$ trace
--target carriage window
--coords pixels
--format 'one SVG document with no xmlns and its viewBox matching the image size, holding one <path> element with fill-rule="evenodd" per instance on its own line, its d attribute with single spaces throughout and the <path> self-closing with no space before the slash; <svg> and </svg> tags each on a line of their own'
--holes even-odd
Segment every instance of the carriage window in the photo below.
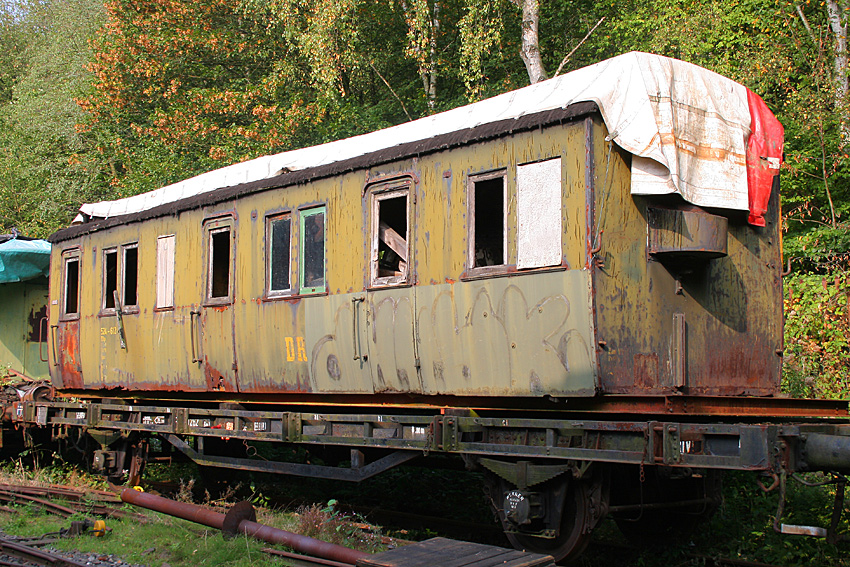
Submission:
<svg viewBox="0 0 850 567">
<path fill-rule="evenodd" d="M 79 257 L 65 257 L 64 274 L 64 282 L 63 315 L 79 315 Z"/>
<path fill-rule="evenodd" d="M 371 285 L 387 285 L 403 283 L 407 280 L 409 262 L 408 225 L 409 210 L 408 201 L 409 190 L 405 187 L 404 189 L 372 193 L 372 229 L 371 252 Z"/>
<path fill-rule="evenodd" d="M 517 269 L 535 268 L 560 265 L 562 260 L 562 203 L 561 162 L 560 158 L 524 165 L 517 166 Z"/>
<path fill-rule="evenodd" d="M 229 298 L 230 293 L 231 239 L 230 227 L 210 230 L 209 251 L 209 277 L 208 298 L 213 299 Z"/>
<path fill-rule="evenodd" d="M 299 293 L 321 293 L 326 291 L 325 274 L 325 207 L 320 207 L 300 212 L 300 249 L 299 274 L 300 280 Z"/>
<path fill-rule="evenodd" d="M 507 220 L 505 171 L 501 171 L 470 178 L 469 191 L 469 225 L 470 229 L 469 242 L 469 267 L 474 268 L 503 265 L 507 263 L 506 254 Z"/>
<path fill-rule="evenodd" d="M 128 245 L 123 248 L 124 256 L 123 269 L 122 273 L 123 279 L 122 283 L 123 299 L 123 307 L 135 307 L 138 305 L 137 295 L 138 277 L 138 244 L 132 245 Z"/>
<path fill-rule="evenodd" d="M 268 295 L 278 295 L 291 289 L 290 276 L 291 219 L 289 214 L 268 218 L 266 235 L 267 249 L 267 285 Z"/>
<path fill-rule="evenodd" d="M 175 235 L 158 236 L 157 243 L 156 294 L 156 308 L 162 309 L 174 307 L 174 271 L 175 249 Z"/>
<path fill-rule="evenodd" d="M 109 309 L 115 309 L 115 291 L 117 290 L 118 274 L 118 254 L 117 249 L 104 250 L 103 257 L 103 302 L 102 306 L 104 310 Z"/>
</svg>

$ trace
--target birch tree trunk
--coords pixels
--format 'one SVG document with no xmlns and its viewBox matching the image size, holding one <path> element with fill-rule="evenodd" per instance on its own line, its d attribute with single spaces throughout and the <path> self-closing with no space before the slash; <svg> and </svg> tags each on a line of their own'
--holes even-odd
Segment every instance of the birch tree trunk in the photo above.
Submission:
<svg viewBox="0 0 850 567">
<path fill-rule="evenodd" d="M 835 38 L 835 47 L 834 62 L 836 97 L 835 104 L 836 110 L 841 116 L 841 130 L 844 140 L 850 139 L 850 124 L 847 117 L 848 107 L 848 66 L 846 4 L 847 0 L 827 0 L 826 4 L 830 26 Z"/>
<path fill-rule="evenodd" d="M 542 62 L 539 45 L 539 0 L 511 0 L 514 4 L 522 9 L 522 40 L 520 54 L 528 73 L 531 84 L 546 80 L 548 76 Z"/>
</svg>

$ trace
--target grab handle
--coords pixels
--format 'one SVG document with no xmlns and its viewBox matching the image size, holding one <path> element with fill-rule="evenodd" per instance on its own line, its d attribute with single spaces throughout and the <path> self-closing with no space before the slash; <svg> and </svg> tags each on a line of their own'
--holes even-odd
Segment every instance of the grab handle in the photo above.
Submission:
<svg viewBox="0 0 850 567">
<path fill-rule="evenodd" d="M 364 301 L 365 297 L 352 297 L 353 327 L 352 336 L 353 342 L 354 360 L 360 360 L 361 356 L 359 348 L 359 342 L 358 340 L 359 336 L 358 313 L 359 312 L 358 305 L 359 303 Z"/>
<path fill-rule="evenodd" d="M 47 330 L 48 317 L 45 316 L 40 319 L 39 324 L 39 360 L 42 362 L 49 362 L 48 358 L 43 355 L 43 344 L 47 342 L 46 334 Z"/>
<path fill-rule="evenodd" d="M 58 366 L 59 364 L 57 359 L 56 334 L 59 325 L 51 325 L 51 333 L 50 333 L 52 344 L 53 366 Z"/>
<path fill-rule="evenodd" d="M 199 337 L 200 337 L 200 317 L 201 313 L 200 310 L 192 310 L 190 313 L 190 336 L 192 352 L 192 362 L 201 362 L 202 360 L 201 345 Z M 195 319 L 198 316 L 198 323 L 196 326 Z"/>
</svg>

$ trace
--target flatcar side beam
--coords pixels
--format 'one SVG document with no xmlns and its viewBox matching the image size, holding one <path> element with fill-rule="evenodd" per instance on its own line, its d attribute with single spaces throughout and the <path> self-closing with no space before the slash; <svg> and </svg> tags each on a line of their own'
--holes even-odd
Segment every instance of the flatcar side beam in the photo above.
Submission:
<svg viewBox="0 0 850 567">
<path fill-rule="evenodd" d="M 803 435 L 850 435 L 850 425 L 816 423 L 787 425 L 765 424 L 681 423 L 669 421 L 623 421 L 612 419 L 579 420 L 563 418 L 504 418 L 424 413 L 419 415 L 383 413 L 355 414 L 314 413 L 161 407 L 112 404 L 86 404 L 62 402 L 27 402 L 23 412 L 11 412 L 24 425 L 38 427 L 79 427 L 85 429 L 146 432 L 151 434 L 230 438 L 243 440 L 344 446 L 354 448 L 376 448 L 418 453 L 456 453 L 491 457 L 530 458 L 760 471 L 798 470 L 804 465 L 799 458 Z M 265 467 L 249 459 L 242 466 Z"/>
</svg>

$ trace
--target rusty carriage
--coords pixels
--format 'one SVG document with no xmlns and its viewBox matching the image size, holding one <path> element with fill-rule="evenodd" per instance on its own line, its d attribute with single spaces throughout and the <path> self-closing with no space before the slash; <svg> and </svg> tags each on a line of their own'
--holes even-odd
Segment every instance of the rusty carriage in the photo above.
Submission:
<svg viewBox="0 0 850 567">
<path fill-rule="evenodd" d="M 848 469 L 847 404 L 780 397 L 783 323 L 778 172 L 783 130 L 761 100 L 742 86 L 696 66 L 654 55 L 630 53 L 537 85 L 386 130 L 238 164 L 125 200 L 84 205 L 77 223 L 53 235 L 50 363 L 53 386 L 76 400 L 20 403 L 14 419 L 57 436 L 79 428 L 99 441 L 94 461 L 107 474 L 138 473 L 146 437 L 157 436 L 200 464 L 359 481 L 425 454 L 453 453 L 487 474 L 488 488 L 506 533 L 515 545 L 572 559 L 584 548 L 594 527 L 609 513 L 633 535 L 675 527 L 709 515 L 718 500 L 717 470 L 752 470 L 785 479 L 792 471 Z M 346 468 L 266 461 L 222 452 L 223 438 L 336 447 L 346 453 Z"/>
</svg>

